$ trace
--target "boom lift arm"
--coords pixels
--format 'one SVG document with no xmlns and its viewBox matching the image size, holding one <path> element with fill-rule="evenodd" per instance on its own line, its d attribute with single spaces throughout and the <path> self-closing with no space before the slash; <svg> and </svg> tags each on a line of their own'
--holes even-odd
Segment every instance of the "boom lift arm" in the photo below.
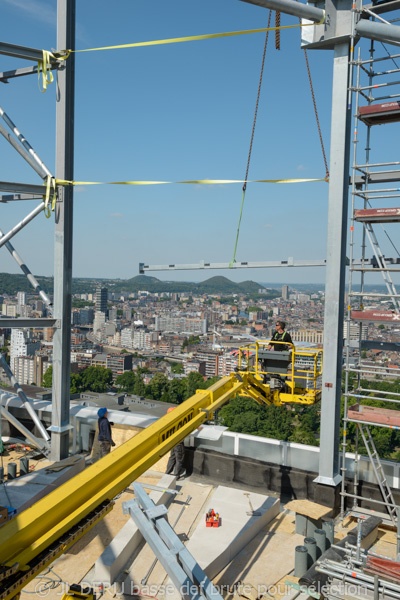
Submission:
<svg viewBox="0 0 400 600">
<path fill-rule="evenodd" d="M 171 449 L 212 416 L 212 413 L 237 394 L 248 396 L 260 403 L 273 404 L 284 404 L 288 402 L 311 404 L 319 400 L 321 391 L 315 387 L 320 375 L 321 351 L 303 352 L 292 350 L 292 373 L 286 376 L 259 368 L 269 364 L 265 354 L 266 343 L 257 343 L 240 350 L 240 358 L 246 355 L 246 364 L 240 359 L 238 372 L 223 378 L 206 390 L 199 390 L 188 400 L 106 456 L 71 479 L 26 510 L 19 514 L 0 528 L 0 600 L 11 600 L 32 579 L 67 549 L 112 509 L 113 499 Z M 314 384 L 313 388 L 298 387 L 296 380 L 302 375 L 295 371 L 296 357 L 301 356 L 310 358 L 314 368 L 312 373 L 307 366 L 307 381 L 313 378 Z"/>
</svg>

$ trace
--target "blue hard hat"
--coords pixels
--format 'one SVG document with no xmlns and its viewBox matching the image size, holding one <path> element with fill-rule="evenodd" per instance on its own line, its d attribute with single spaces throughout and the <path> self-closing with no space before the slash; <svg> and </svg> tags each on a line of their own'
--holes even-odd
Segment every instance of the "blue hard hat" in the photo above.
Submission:
<svg viewBox="0 0 400 600">
<path fill-rule="evenodd" d="M 98 410 L 98 414 L 99 418 L 101 418 L 105 416 L 107 412 L 107 408 L 103 407 Z"/>
</svg>

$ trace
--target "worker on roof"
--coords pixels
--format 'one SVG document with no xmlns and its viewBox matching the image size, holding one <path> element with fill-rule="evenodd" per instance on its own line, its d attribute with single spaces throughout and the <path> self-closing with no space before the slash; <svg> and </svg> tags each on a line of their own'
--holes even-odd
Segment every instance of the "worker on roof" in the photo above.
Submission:
<svg viewBox="0 0 400 600">
<path fill-rule="evenodd" d="M 285 351 L 289 349 L 287 345 L 281 342 L 286 342 L 290 344 L 294 344 L 290 335 L 285 329 L 286 323 L 280 320 L 276 320 L 276 330 L 272 337 L 269 345 L 267 348 L 268 350 L 281 351 Z M 273 343 L 277 341 L 279 343 Z"/>
<path fill-rule="evenodd" d="M 113 439 L 112 441 L 111 426 L 114 424 L 108 420 L 108 413 L 107 408 L 103 407 L 98 410 L 98 432 L 99 430 L 98 439 L 100 443 L 100 453 L 102 458 L 108 454 L 111 450 L 111 446 L 115 446 Z"/>
<path fill-rule="evenodd" d="M 166 474 L 171 474 L 177 477 L 177 479 L 182 479 L 185 474 L 185 470 L 183 466 L 185 455 L 185 450 L 184 443 L 185 442 L 181 441 L 172 449 L 170 455 L 167 465 Z M 173 411 L 177 407 L 171 407 L 167 409 L 167 414 Z"/>
</svg>

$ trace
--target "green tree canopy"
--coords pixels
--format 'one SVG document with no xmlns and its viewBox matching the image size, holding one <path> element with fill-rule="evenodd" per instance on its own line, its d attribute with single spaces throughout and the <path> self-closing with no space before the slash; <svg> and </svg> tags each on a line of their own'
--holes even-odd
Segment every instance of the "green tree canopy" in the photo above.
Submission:
<svg viewBox="0 0 400 600">
<path fill-rule="evenodd" d="M 112 382 L 112 378 L 113 378 L 111 369 L 107 369 L 103 367 L 99 366 L 90 366 L 82 372 L 82 384 L 83 390 L 87 391 L 91 391 L 100 393 L 105 392 Z"/>
</svg>

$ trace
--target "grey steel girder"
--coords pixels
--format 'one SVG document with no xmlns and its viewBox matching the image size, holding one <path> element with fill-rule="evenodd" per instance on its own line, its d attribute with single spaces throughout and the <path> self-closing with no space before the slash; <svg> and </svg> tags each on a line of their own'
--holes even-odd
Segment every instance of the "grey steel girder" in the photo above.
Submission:
<svg viewBox="0 0 400 600">
<path fill-rule="evenodd" d="M 0 42 L 0 54 L 6 55 L 27 60 L 31 60 L 37 62 L 43 60 L 43 50 L 2 42 Z M 58 61 L 50 57 L 50 63 L 54 64 L 54 63 L 58 64 Z"/>
</svg>

